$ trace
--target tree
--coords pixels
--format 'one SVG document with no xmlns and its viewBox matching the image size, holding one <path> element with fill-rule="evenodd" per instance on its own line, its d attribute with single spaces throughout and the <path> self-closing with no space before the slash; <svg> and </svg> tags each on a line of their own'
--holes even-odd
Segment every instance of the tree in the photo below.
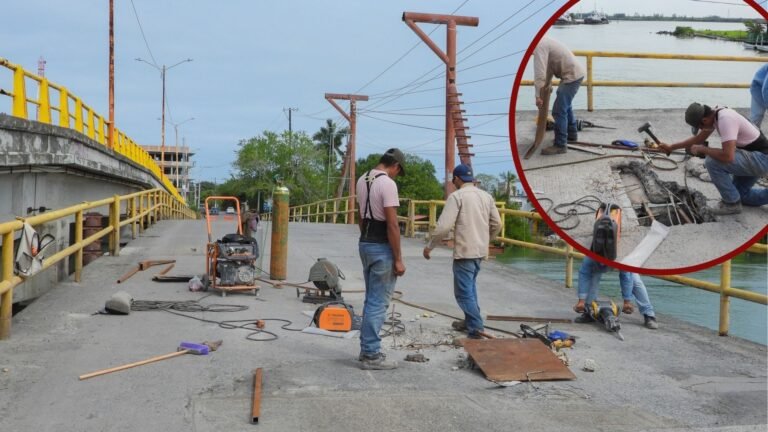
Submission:
<svg viewBox="0 0 768 432">
<path fill-rule="evenodd" d="M 405 154 L 407 176 L 397 176 L 395 180 L 398 186 L 398 192 L 400 197 L 422 200 L 442 199 L 443 192 L 442 185 L 435 176 L 436 171 L 434 165 L 429 161 L 421 158 L 415 155 Z M 358 176 L 362 175 L 377 165 L 382 154 L 370 154 L 366 158 L 358 159 L 356 166 L 356 172 Z"/>
<path fill-rule="evenodd" d="M 487 192 L 493 196 L 495 200 L 499 200 L 499 194 L 498 183 L 496 177 L 492 175 L 480 173 L 475 175 L 475 178 L 478 182 L 478 187 L 483 190 Z"/>
<path fill-rule="evenodd" d="M 503 184 L 503 191 L 501 194 L 501 198 L 507 203 L 512 194 L 512 190 L 514 187 L 514 185 L 517 181 L 517 177 L 515 172 L 511 171 L 507 171 L 498 175 L 500 179 Z"/>
<path fill-rule="evenodd" d="M 348 135 L 349 129 L 345 127 L 337 130 L 337 125 L 331 119 L 327 119 L 325 126 L 320 128 L 312 137 L 317 149 L 321 151 L 325 158 L 325 161 L 328 166 L 332 165 L 337 168 L 337 157 L 340 161 L 344 154 L 341 148 L 344 136 Z"/>
<path fill-rule="evenodd" d="M 324 160 L 323 155 L 305 133 L 290 133 L 286 131 L 279 135 L 270 131 L 264 131 L 262 135 L 247 140 L 243 140 L 238 144 L 239 148 L 236 152 L 236 161 L 232 164 L 237 173 L 220 189 L 238 192 L 234 195 L 253 201 L 261 193 L 262 197 L 270 193 L 278 180 L 290 190 L 290 205 L 308 203 L 324 198 L 325 191 Z"/>
<path fill-rule="evenodd" d="M 760 40 L 760 36 L 765 34 L 766 30 L 763 25 L 763 24 L 756 21 L 745 21 L 744 24 L 747 29 L 747 34 L 748 32 L 747 39 L 750 41 L 755 41 L 755 42 Z"/>
</svg>

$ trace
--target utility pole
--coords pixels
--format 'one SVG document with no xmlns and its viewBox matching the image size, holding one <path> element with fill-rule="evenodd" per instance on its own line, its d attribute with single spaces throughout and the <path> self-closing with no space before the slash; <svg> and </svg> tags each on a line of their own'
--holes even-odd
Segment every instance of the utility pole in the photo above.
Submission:
<svg viewBox="0 0 768 432">
<path fill-rule="evenodd" d="M 284 108 L 284 112 L 287 111 L 288 113 L 289 133 L 289 146 L 292 146 L 292 112 L 294 111 L 298 111 L 298 108 L 292 108 L 288 107 L 290 108 Z"/>
<path fill-rule="evenodd" d="M 451 181 L 453 168 L 455 163 L 454 156 L 454 143 L 458 137 L 459 154 L 462 162 L 471 166 L 470 154 L 468 150 L 471 146 L 467 141 L 466 128 L 463 123 L 461 104 L 456 86 L 456 25 L 477 27 L 479 23 L 479 18 L 462 16 L 404 12 L 402 19 L 428 46 L 446 65 L 446 103 L 444 195 L 445 199 L 455 189 Z M 420 28 L 416 23 L 446 24 L 447 28 L 446 52 L 442 51 Z M 458 129 L 460 134 L 455 134 Z"/>
<path fill-rule="evenodd" d="M 349 199 L 347 207 L 348 211 L 348 223 L 355 224 L 355 197 L 356 193 L 355 184 L 355 164 L 356 112 L 356 101 L 369 101 L 368 96 L 364 95 L 343 94 L 325 93 L 325 99 L 350 123 L 350 132 L 345 159 L 345 164 L 349 173 L 348 179 L 349 189 Z M 350 100 L 350 113 L 348 114 L 337 104 L 335 100 Z M 341 182 L 345 181 L 342 174 Z"/>
<path fill-rule="evenodd" d="M 109 82 L 108 86 L 109 108 L 109 118 L 107 144 L 107 148 L 113 148 L 114 144 L 113 140 L 114 136 L 115 114 L 114 116 L 114 0 L 110 0 L 109 5 Z"/>
</svg>

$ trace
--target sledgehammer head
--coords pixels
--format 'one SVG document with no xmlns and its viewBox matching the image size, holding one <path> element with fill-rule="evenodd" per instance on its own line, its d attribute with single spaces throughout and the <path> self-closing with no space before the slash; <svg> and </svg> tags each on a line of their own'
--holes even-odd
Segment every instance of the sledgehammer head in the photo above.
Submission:
<svg viewBox="0 0 768 432">
<path fill-rule="evenodd" d="M 660 145 L 660 142 L 651 130 L 651 126 L 650 122 L 647 122 L 638 128 L 638 132 L 640 133 L 644 132 L 648 134 L 653 140 L 655 142 Z"/>
<path fill-rule="evenodd" d="M 209 348 L 207 345 L 188 342 L 182 342 L 176 351 L 181 351 L 186 350 L 188 354 L 203 355 L 207 355 L 209 352 Z"/>
</svg>

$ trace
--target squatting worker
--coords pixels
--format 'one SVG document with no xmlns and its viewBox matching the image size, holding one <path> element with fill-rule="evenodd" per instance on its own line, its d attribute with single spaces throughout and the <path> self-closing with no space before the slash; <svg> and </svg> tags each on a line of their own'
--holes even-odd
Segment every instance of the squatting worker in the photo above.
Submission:
<svg viewBox="0 0 768 432">
<path fill-rule="evenodd" d="M 360 338 L 361 346 L 359 359 L 362 369 L 373 370 L 393 369 L 397 367 L 397 362 L 387 361 L 385 354 L 380 351 L 381 340 L 379 333 L 384 321 L 397 278 L 405 273 L 400 244 L 400 234 L 396 211 L 399 206 L 399 199 L 397 186 L 393 179 L 398 175 L 405 175 L 405 156 L 397 147 L 386 151 L 375 168 L 367 172 L 358 179 L 356 188 L 360 219 L 360 227 L 359 253 L 361 258 L 366 289 Z"/>
<path fill-rule="evenodd" d="M 572 110 L 572 103 L 585 75 L 585 69 L 576 59 L 572 52 L 561 43 L 548 37 L 543 37 L 534 50 L 534 81 L 536 106 L 540 108 L 543 104 L 543 96 L 542 91 L 549 88 L 553 76 L 560 79 L 552 112 L 555 136 L 554 145 L 541 150 L 541 155 L 550 155 L 566 153 L 567 149 L 567 141 L 577 141 L 577 126 L 575 117 Z"/>
<path fill-rule="evenodd" d="M 478 303 L 476 282 L 481 262 L 488 254 L 490 240 L 495 238 L 501 229 L 500 215 L 491 195 L 475 186 L 472 169 L 469 165 L 460 164 L 454 168 L 452 181 L 457 190 L 448 197 L 436 228 L 428 244 L 423 250 L 423 256 L 429 260 L 431 251 L 453 228 L 454 234 L 453 267 L 454 293 L 455 299 L 465 315 L 465 320 L 454 322 L 453 327 L 459 330 L 466 330 L 470 338 L 479 339 L 484 326 Z"/>
<path fill-rule="evenodd" d="M 750 120 L 760 129 L 766 110 L 768 107 L 768 62 L 758 69 L 754 76 L 750 86 L 750 93 L 752 98 L 751 105 L 751 111 Z"/>
<path fill-rule="evenodd" d="M 754 186 L 758 179 L 768 174 L 768 140 L 758 128 L 743 116 L 730 108 L 716 107 L 712 108 L 698 103 L 692 103 L 685 112 L 685 120 L 691 127 L 700 129 L 697 134 L 683 141 L 673 144 L 660 143 L 660 148 L 669 154 L 673 150 L 685 148 L 692 154 L 706 157 L 705 164 L 712 181 L 720 193 L 722 200 L 717 208 L 710 209 L 714 215 L 736 214 L 741 212 L 742 204 L 748 206 L 762 206 L 768 204 L 768 189 Z M 722 148 L 713 148 L 703 145 L 715 129 L 721 138 Z"/>
</svg>

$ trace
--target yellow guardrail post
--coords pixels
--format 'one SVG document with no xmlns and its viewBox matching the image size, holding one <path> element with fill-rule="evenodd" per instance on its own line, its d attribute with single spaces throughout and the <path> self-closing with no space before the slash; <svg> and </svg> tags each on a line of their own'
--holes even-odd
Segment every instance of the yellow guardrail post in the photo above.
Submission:
<svg viewBox="0 0 768 432">
<path fill-rule="evenodd" d="M 60 95 L 59 118 L 59 124 L 61 127 L 68 128 L 70 127 L 69 100 L 68 90 L 62 86 L 59 91 Z"/>
<path fill-rule="evenodd" d="M 146 222 L 145 207 L 144 205 L 146 194 L 142 193 L 138 198 L 139 202 L 139 216 L 140 214 L 139 223 L 139 232 L 140 234 L 144 232 Z"/>
<path fill-rule="evenodd" d="M 27 108 L 26 93 L 24 71 L 21 66 L 15 66 L 13 80 L 13 84 L 12 115 L 21 118 L 27 119 Z"/>
<path fill-rule="evenodd" d="M 110 206 L 110 223 L 113 228 L 110 238 L 110 254 L 113 256 L 118 256 L 120 248 L 119 241 L 120 243 L 120 214 L 121 208 L 119 195 L 113 195 L 113 201 Z"/>
<path fill-rule="evenodd" d="M 406 232 L 408 237 L 414 237 L 415 233 L 415 200 L 408 200 L 408 223 Z"/>
<path fill-rule="evenodd" d="M 729 331 L 729 316 L 730 298 L 727 293 L 730 288 L 731 282 L 731 260 L 727 260 L 721 264 L 720 299 L 719 330 L 719 336 L 727 336 Z"/>
<path fill-rule="evenodd" d="M 88 107 L 87 110 L 88 131 L 87 136 L 93 140 L 96 138 L 95 131 L 94 112 L 92 108 Z"/>
<path fill-rule="evenodd" d="M 38 116 L 37 120 L 42 123 L 49 124 L 51 123 L 51 110 L 49 94 L 49 84 L 47 79 L 43 78 L 40 83 L 39 88 L 39 92 L 38 101 L 39 105 Z"/>
<path fill-rule="evenodd" d="M 566 288 L 573 288 L 573 263 L 574 265 L 573 247 L 568 243 L 566 249 L 567 252 L 566 257 L 565 284 Z"/>
<path fill-rule="evenodd" d="M 333 214 L 332 221 L 334 224 L 337 223 L 338 213 L 338 201 L 336 198 L 333 202 Z"/>
<path fill-rule="evenodd" d="M 11 329 L 12 307 L 12 301 L 13 289 L 11 288 L 3 293 L 0 297 L 0 340 L 7 339 L 10 337 Z M 0 277 L 0 281 L 9 281 L 13 276 L 13 260 L 14 238 L 13 231 L 3 234 L 2 253 L 2 277 Z"/>
<path fill-rule="evenodd" d="M 587 64 L 587 91 L 588 107 L 588 111 L 591 112 L 594 110 L 593 103 L 593 56 L 589 54 L 586 56 Z"/>
<path fill-rule="evenodd" d="M 134 196 L 130 198 L 129 205 L 129 217 L 133 219 L 131 223 L 131 227 L 132 239 L 136 239 L 137 235 L 137 222 L 134 218 L 137 216 L 136 205 L 136 201 L 137 197 Z"/>
<path fill-rule="evenodd" d="M 75 282 L 79 283 L 81 280 L 83 264 L 83 257 L 84 253 L 82 244 L 83 238 L 83 210 L 81 210 L 76 213 L 75 218 L 75 227 L 74 225 L 75 233 L 75 244 L 81 245 L 75 255 Z"/>
<path fill-rule="evenodd" d="M 436 227 L 437 223 L 437 203 L 434 201 L 429 201 L 429 220 L 428 231 L 430 238 L 432 233 Z"/>
<path fill-rule="evenodd" d="M 83 134 L 84 125 L 83 121 L 82 108 L 82 101 L 78 96 L 75 100 L 75 130 Z"/>
</svg>

